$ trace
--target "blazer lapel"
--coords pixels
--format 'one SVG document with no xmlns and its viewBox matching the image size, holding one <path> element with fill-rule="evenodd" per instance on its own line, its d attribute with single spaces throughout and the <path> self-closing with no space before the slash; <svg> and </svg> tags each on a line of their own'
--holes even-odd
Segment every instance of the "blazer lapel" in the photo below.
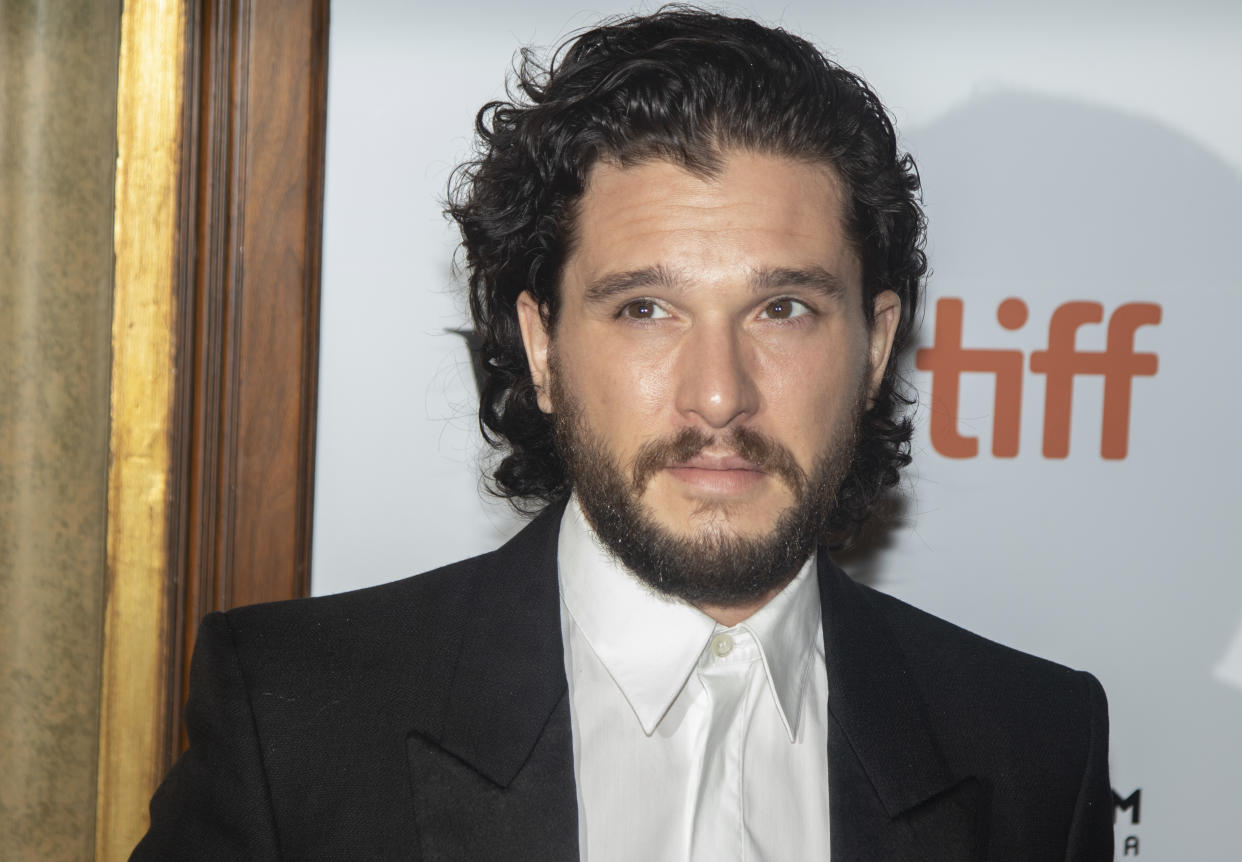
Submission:
<svg viewBox="0 0 1242 862">
<path fill-rule="evenodd" d="M 829 685 L 829 790 L 833 858 L 851 862 L 915 860 L 922 862 L 982 859 L 984 830 L 979 813 L 986 809 L 980 783 L 968 776 L 954 775 L 942 757 L 922 699 L 909 675 L 904 656 L 866 590 L 853 582 L 821 550 L 819 573 Z"/>
<path fill-rule="evenodd" d="M 569 707 L 560 631 L 556 552 L 561 506 L 553 507 L 480 565 L 473 607 L 440 725 L 416 727 L 407 740 L 412 789 L 423 860 L 578 859 L 577 807 Z"/>
</svg>

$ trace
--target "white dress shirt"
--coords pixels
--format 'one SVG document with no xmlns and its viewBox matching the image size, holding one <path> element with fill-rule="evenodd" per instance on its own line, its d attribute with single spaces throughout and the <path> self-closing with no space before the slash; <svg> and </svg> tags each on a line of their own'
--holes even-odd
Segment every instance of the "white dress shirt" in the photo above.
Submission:
<svg viewBox="0 0 1242 862">
<path fill-rule="evenodd" d="M 691 605 L 659 595 L 641 583 L 599 543 L 573 499 L 562 520 L 558 548 L 562 633 L 570 699 L 582 862 L 685 862 L 828 860 L 829 852 L 827 753 L 827 684 L 818 586 L 813 555 L 790 584 L 761 609 L 737 626 L 725 628 Z"/>
</svg>

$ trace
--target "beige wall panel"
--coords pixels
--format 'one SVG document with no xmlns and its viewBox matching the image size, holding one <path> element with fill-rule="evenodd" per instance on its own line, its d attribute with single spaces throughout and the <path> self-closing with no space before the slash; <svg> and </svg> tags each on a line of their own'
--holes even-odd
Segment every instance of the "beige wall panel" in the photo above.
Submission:
<svg viewBox="0 0 1242 862">
<path fill-rule="evenodd" d="M 109 391 L 115 119 L 120 0 L 0 0 L 0 776 L 0 855 L 6 860 L 89 859 L 93 856 L 100 654 L 104 570 Z"/>
</svg>

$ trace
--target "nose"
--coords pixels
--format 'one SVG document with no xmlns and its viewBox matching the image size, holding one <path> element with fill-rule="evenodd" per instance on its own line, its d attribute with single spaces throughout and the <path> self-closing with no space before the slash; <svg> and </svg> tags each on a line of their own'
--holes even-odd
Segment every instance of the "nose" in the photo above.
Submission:
<svg viewBox="0 0 1242 862">
<path fill-rule="evenodd" d="M 754 414 L 759 408 L 759 394 L 742 337 L 734 327 L 722 322 L 718 325 L 697 324 L 685 338 L 677 363 L 676 407 L 681 415 L 716 430 L 723 429 Z"/>
</svg>

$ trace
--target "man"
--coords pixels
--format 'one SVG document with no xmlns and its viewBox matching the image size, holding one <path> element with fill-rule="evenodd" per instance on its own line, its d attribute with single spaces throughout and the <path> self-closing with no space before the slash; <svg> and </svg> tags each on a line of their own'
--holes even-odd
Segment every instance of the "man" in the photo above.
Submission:
<svg viewBox="0 0 1242 862">
<path fill-rule="evenodd" d="M 463 230 L 472 312 L 486 371 L 479 415 L 486 435 L 506 453 L 493 475 L 496 491 L 542 514 L 501 550 L 401 582 L 345 595 L 238 610 L 203 620 L 186 717 L 192 744 L 152 802 L 152 828 L 135 859 L 566 859 L 1111 860 L 1105 696 L 1093 678 L 995 645 L 848 580 L 824 548 L 851 540 L 908 459 L 910 427 L 892 358 L 909 339 L 926 266 L 916 170 L 897 149 L 886 111 L 864 83 L 791 34 L 691 9 L 673 8 L 585 32 L 543 69 L 528 59 L 520 74 L 521 99 L 481 111 L 479 157 L 460 172 L 449 209 Z"/>
</svg>

